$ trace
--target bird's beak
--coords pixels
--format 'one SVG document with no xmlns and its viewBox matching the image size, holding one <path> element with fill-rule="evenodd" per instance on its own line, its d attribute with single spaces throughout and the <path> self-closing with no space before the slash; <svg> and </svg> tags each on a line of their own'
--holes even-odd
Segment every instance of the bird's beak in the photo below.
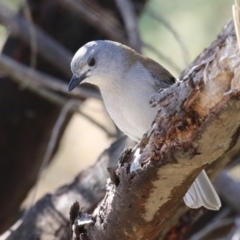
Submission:
<svg viewBox="0 0 240 240">
<path fill-rule="evenodd" d="M 73 75 L 73 76 L 70 82 L 69 81 L 68 89 L 69 93 L 71 91 L 79 84 L 87 77 L 86 74 L 86 73 L 82 74 L 81 76 L 77 76 Z"/>
</svg>

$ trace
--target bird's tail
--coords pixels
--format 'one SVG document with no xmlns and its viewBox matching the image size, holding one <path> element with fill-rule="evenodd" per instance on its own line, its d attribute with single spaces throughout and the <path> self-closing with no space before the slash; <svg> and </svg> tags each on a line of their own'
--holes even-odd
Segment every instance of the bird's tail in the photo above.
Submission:
<svg viewBox="0 0 240 240">
<path fill-rule="evenodd" d="M 184 197 L 185 204 L 191 208 L 198 208 L 203 206 L 204 207 L 211 210 L 218 210 L 221 206 L 221 202 L 218 195 L 215 190 L 208 177 L 205 171 L 203 170 L 198 176 L 193 183 Z"/>
</svg>

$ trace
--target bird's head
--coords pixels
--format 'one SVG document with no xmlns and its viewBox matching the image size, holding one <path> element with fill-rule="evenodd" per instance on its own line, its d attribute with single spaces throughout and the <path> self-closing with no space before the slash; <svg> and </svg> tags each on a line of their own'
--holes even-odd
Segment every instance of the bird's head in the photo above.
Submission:
<svg viewBox="0 0 240 240">
<path fill-rule="evenodd" d="M 121 44 L 115 42 L 107 41 L 94 41 L 86 44 L 79 49 L 74 56 L 71 63 L 71 69 L 73 73 L 73 76 L 68 86 L 68 91 L 73 90 L 78 84 L 87 82 L 95 85 L 99 87 L 105 84 L 122 70 L 119 61 L 121 61 Z"/>
</svg>

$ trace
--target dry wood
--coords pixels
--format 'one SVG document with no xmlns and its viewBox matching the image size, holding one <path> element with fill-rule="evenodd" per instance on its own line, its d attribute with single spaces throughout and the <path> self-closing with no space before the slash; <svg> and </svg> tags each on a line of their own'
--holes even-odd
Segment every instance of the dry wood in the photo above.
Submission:
<svg viewBox="0 0 240 240">
<path fill-rule="evenodd" d="M 106 195 L 102 203 L 95 212 L 93 218 L 96 224 L 87 226 L 87 233 L 83 233 L 84 239 L 156 239 L 161 236 L 166 224 L 177 209 L 188 188 L 201 170 L 233 148 L 237 141 L 239 134 L 240 116 L 239 112 L 240 106 L 239 95 L 240 61 L 236 37 L 231 24 L 227 25 L 215 43 L 200 56 L 201 61 L 189 71 L 182 83 L 178 83 L 157 95 L 152 97 L 151 102 L 162 110 L 157 114 L 155 127 L 148 136 L 143 139 L 139 146 L 141 154 L 140 164 L 136 172 L 130 174 L 129 170 L 134 159 L 134 155 L 138 149 L 126 152 L 117 171 L 120 182 L 118 186 L 109 182 Z"/>
</svg>

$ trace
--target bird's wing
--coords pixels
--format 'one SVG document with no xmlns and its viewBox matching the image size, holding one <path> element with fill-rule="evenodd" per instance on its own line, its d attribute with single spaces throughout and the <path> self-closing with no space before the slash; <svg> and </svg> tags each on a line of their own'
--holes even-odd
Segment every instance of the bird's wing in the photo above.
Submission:
<svg viewBox="0 0 240 240">
<path fill-rule="evenodd" d="M 151 79 L 147 79 L 156 91 L 156 92 L 159 91 L 164 88 L 167 88 L 176 82 L 176 80 L 169 71 L 168 71 L 162 66 L 153 60 L 146 57 L 138 53 L 134 50 L 124 45 L 120 45 L 123 47 L 121 48 L 124 52 L 124 54 L 126 62 L 128 62 L 128 66 L 132 66 L 134 63 L 139 62 L 148 70 L 152 77 Z"/>
<path fill-rule="evenodd" d="M 152 82 L 151 83 L 156 90 L 157 91 L 158 91 L 164 88 L 167 88 L 176 82 L 176 80 L 174 76 L 172 76 L 172 74 L 159 64 L 153 60 L 145 57 L 141 59 L 142 66 L 143 65 L 149 71 L 152 77 L 153 78 L 148 80 Z M 151 80 L 153 79 L 154 81 Z"/>
</svg>

